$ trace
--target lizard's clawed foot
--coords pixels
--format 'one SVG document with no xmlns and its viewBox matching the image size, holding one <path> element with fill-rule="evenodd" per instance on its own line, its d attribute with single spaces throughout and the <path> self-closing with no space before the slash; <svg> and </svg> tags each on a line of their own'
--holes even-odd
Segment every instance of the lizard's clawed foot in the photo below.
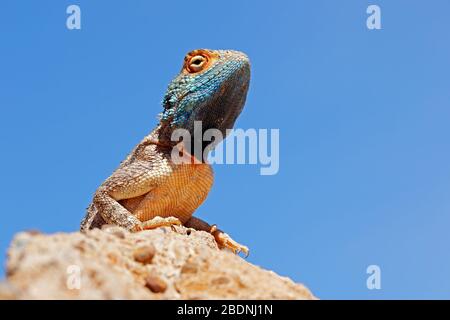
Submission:
<svg viewBox="0 0 450 320">
<path fill-rule="evenodd" d="M 214 236 L 216 241 L 221 248 L 227 248 L 231 250 L 236 254 L 240 254 L 238 253 L 242 252 L 245 254 L 245 257 L 248 257 L 249 253 L 249 249 L 245 246 L 238 243 L 231 238 L 228 234 L 218 230 L 216 225 L 212 225 L 210 233 Z"/>
<path fill-rule="evenodd" d="M 140 226 L 142 230 L 146 230 L 153 229 L 160 227 L 168 226 L 172 227 L 175 225 L 182 225 L 181 221 L 177 218 L 173 217 L 169 217 L 163 218 L 159 216 L 157 216 L 152 219 L 147 221 L 142 222 Z"/>
</svg>

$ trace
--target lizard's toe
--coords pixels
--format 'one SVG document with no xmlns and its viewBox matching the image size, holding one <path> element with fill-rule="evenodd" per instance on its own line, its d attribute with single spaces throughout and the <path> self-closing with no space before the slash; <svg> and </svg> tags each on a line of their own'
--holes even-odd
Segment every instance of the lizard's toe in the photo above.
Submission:
<svg viewBox="0 0 450 320">
<path fill-rule="evenodd" d="M 175 225 L 180 225 L 182 224 L 180 220 L 178 218 L 174 217 L 169 217 L 163 218 L 159 216 L 157 216 L 150 220 L 142 222 L 140 227 L 144 230 L 154 229 L 160 227 L 168 226 L 172 227 Z"/>
<path fill-rule="evenodd" d="M 216 226 L 213 226 L 211 232 L 214 237 L 220 248 L 225 248 L 229 249 L 235 253 L 235 254 L 239 254 L 241 252 L 245 253 L 245 257 L 248 257 L 249 253 L 249 249 L 245 246 L 240 244 L 232 239 L 228 234 L 219 230 L 218 231 Z"/>
</svg>

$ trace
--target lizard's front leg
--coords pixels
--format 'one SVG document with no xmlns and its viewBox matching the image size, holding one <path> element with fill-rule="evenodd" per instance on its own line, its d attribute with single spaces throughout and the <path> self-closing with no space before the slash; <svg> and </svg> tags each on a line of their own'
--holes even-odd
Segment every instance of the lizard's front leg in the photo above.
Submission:
<svg viewBox="0 0 450 320">
<path fill-rule="evenodd" d="M 216 225 L 210 225 L 206 222 L 200 219 L 195 217 L 191 217 L 184 225 L 186 227 L 201 231 L 205 231 L 211 233 L 214 237 L 220 248 L 227 248 L 231 250 L 237 254 L 241 252 L 245 253 L 246 257 L 249 255 L 249 250 L 247 246 L 242 245 L 235 241 L 226 233 L 219 229 L 218 229 Z"/>
<path fill-rule="evenodd" d="M 131 231 L 137 231 L 142 230 L 141 222 L 130 212 L 119 203 L 117 199 L 112 196 L 106 188 L 99 188 L 96 193 L 93 200 L 93 204 L 97 209 L 97 211 L 108 224 L 112 224 L 120 226 L 125 228 Z"/>
<path fill-rule="evenodd" d="M 148 221 L 142 223 L 135 215 L 122 205 L 119 201 L 123 200 L 136 198 L 144 195 L 148 193 L 158 185 L 157 181 L 160 177 L 150 170 L 153 168 L 143 161 L 137 161 L 123 166 L 117 170 L 99 187 L 94 196 L 93 204 L 106 223 L 113 224 L 123 227 L 131 231 L 135 231 L 182 223 L 177 219 L 174 221 L 161 218 Z"/>
</svg>

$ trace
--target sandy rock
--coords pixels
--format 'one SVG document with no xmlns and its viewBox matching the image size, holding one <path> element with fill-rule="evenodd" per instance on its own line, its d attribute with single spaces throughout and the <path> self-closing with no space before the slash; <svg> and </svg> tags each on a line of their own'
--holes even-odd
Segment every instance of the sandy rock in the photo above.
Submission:
<svg viewBox="0 0 450 320">
<path fill-rule="evenodd" d="M 176 227 L 176 231 L 167 228 L 131 233 L 119 227 L 109 226 L 104 228 L 92 230 L 84 234 L 77 232 L 46 235 L 35 232 L 24 232 L 17 234 L 11 244 L 8 254 L 6 281 L 0 284 L 0 299 L 315 299 L 307 288 L 273 272 L 264 270 L 225 250 L 219 250 L 213 237 L 205 232 L 195 231 L 182 227 Z"/>
</svg>

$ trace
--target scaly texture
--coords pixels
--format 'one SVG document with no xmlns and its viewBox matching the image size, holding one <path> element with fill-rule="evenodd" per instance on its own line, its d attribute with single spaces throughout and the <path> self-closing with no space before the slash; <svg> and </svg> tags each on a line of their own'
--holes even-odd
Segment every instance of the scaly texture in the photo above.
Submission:
<svg viewBox="0 0 450 320">
<path fill-rule="evenodd" d="M 205 200 L 213 182 L 213 173 L 210 165 L 205 162 L 205 154 L 221 140 L 217 139 L 211 144 L 202 141 L 203 133 L 210 129 L 219 130 L 225 138 L 227 128 L 231 129 L 244 106 L 250 78 L 250 65 L 246 55 L 238 51 L 198 49 L 186 54 L 181 72 L 170 84 L 164 97 L 160 124 L 140 142 L 114 173 L 98 188 L 81 224 L 82 231 L 108 224 L 114 224 L 132 231 L 137 231 L 171 225 L 182 224 L 192 228 L 211 232 L 220 246 L 228 248 L 236 252 L 242 251 L 248 254 L 248 248 L 235 242 L 225 233 L 197 218 L 191 217 L 193 213 Z M 178 129 L 182 129 L 190 134 L 190 141 L 172 141 L 172 134 Z M 190 159 L 189 163 L 179 163 L 173 161 L 172 154 L 174 150 L 185 158 Z M 201 147 L 200 153 L 192 151 L 197 144 Z M 201 121 L 201 130 L 195 124 Z"/>
</svg>

